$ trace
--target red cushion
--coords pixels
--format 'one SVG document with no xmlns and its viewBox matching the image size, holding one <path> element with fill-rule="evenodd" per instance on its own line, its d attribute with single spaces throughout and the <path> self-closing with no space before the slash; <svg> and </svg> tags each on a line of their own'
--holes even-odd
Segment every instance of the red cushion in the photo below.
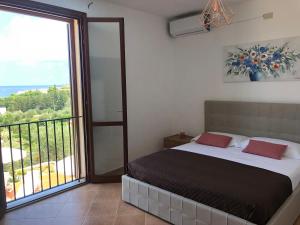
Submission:
<svg viewBox="0 0 300 225">
<path fill-rule="evenodd" d="M 227 148 L 230 143 L 232 139 L 232 137 L 227 136 L 223 135 L 208 133 L 203 133 L 200 137 L 196 142 L 196 143 L 206 145 L 212 146 L 216 147 Z"/>
<path fill-rule="evenodd" d="M 279 160 L 281 159 L 288 146 L 287 145 L 275 144 L 267 142 L 255 140 L 250 140 L 249 144 L 248 145 L 243 151 L 243 152 L 256 155 L 262 156 Z"/>
</svg>

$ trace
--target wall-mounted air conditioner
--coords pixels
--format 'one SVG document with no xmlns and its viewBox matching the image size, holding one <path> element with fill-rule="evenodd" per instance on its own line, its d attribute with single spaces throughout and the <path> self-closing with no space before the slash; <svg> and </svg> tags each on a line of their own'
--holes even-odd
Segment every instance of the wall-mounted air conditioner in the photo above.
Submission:
<svg viewBox="0 0 300 225">
<path fill-rule="evenodd" d="M 169 23 L 169 32 L 171 36 L 171 37 L 175 38 L 183 36 L 201 33 L 205 33 L 210 31 L 200 23 L 200 14 L 197 15 L 195 15 L 182 18 L 178 19 L 171 20 Z"/>
</svg>

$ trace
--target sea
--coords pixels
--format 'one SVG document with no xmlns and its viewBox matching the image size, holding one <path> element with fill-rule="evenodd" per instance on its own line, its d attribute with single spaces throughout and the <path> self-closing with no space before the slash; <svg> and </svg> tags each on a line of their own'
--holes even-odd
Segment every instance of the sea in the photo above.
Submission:
<svg viewBox="0 0 300 225">
<path fill-rule="evenodd" d="M 52 85 L 38 85 L 34 86 L 0 86 L 0 98 L 7 97 L 11 95 L 11 94 L 20 93 L 25 92 L 23 91 L 36 90 L 47 90 L 50 86 L 54 86 Z M 61 87 L 64 85 L 56 85 L 56 87 Z"/>
</svg>

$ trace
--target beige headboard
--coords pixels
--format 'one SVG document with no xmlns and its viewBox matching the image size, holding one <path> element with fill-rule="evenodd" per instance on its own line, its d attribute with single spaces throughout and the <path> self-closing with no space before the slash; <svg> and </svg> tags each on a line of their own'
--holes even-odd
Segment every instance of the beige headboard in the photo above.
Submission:
<svg viewBox="0 0 300 225">
<path fill-rule="evenodd" d="M 205 127 L 206 131 L 215 131 L 232 133 L 244 135 L 252 137 L 255 136 L 275 138 L 287 140 L 300 143 L 300 104 L 263 103 L 247 102 L 214 101 L 205 101 Z"/>
</svg>

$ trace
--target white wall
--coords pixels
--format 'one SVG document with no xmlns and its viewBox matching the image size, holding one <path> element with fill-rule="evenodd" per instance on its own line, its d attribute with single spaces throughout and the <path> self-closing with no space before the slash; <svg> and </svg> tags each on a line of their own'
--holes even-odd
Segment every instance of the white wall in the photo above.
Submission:
<svg viewBox="0 0 300 225">
<path fill-rule="evenodd" d="M 250 0 L 234 7 L 236 14 L 235 20 L 242 20 L 259 16 L 267 12 L 274 12 L 274 19 L 266 20 L 260 19 L 241 23 L 237 23 L 215 30 L 211 33 L 170 40 L 167 34 L 166 21 L 160 17 L 124 7 L 100 1 L 96 1 L 89 11 L 87 8 L 88 0 L 39 0 L 43 2 L 87 12 L 89 16 L 102 17 L 108 16 L 125 17 L 128 102 L 129 142 L 129 154 L 131 159 L 150 153 L 159 149 L 162 144 L 162 137 L 180 131 L 185 131 L 194 135 L 204 130 L 204 110 L 203 105 L 205 100 L 231 100 L 277 102 L 300 102 L 299 94 L 300 82 L 241 83 L 237 84 L 223 84 L 223 46 L 242 43 L 288 37 L 300 35 L 298 24 L 300 20 L 300 0 Z"/>
<path fill-rule="evenodd" d="M 210 33 L 176 39 L 175 44 L 175 68 L 177 85 L 174 112 L 177 112 L 173 119 L 173 131 L 185 130 L 194 135 L 203 131 L 204 127 L 203 105 L 205 100 L 237 100 L 250 101 L 273 102 L 285 102 L 300 103 L 300 82 L 281 82 L 259 83 L 243 83 L 223 84 L 223 46 L 241 43 L 249 43 L 256 41 L 275 39 L 300 35 L 299 23 L 300 19 L 300 0 L 252 0 L 233 7 L 236 14 L 235 20 L 242 20 L 260 16 L 264 13 L 269 12 L 274 12 L 274 19 L 268 20 L 259 19 L 242 23 L 237 23 L 221 28 Z"/>
<path fill-rule="evenodd" d="M 171 121 L 169 116 L 173 111 L 171 106 L 173 101 L 171 101 L 173 88 L 172 58 L 172 45 L 167 34 L 166 26 L 166 22 L 164 18 L 143 12 L 112 4 L 96 0 L 89 10 L 87 9 L 88 1 L 84 0 L 39 0 L 41 2 L 87 12 L 89 17 L 125 17 L 126 55 L 127 77 L 128 113 L 129 143 L 129 156 L 131 160 L 143 155 L 156 151 L 162 147 L 162 138 L 171 133 Z"/>
</svg>

